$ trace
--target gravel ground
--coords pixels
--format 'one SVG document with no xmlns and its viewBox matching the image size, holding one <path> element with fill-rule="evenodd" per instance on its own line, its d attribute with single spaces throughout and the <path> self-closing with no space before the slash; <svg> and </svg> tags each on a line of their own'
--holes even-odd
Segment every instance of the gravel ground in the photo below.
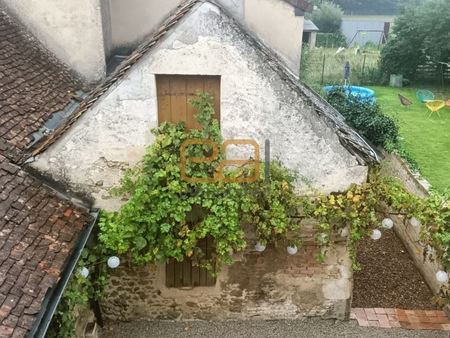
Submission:
<svg viewBox="0 0 450 338">
<path fill-rule="evenodd" d="M 102 338 L 140 338 L 155 337 L 192 338 L 196 337 L 207 338 L 211 337 L 230 338 L 262 338 L 266 337 L 275 338 L 297 338 L 302 337 L 309 338 L 338 337 L 353 338 L 357 337 L 372 338 L 450 338 L 449 332 L 439 331 L 413 331 L 401 329 L 387 329 L 359 327 L 355 321 L 348 322 L 329 320 L 323 320 L 316 318 L 309 318 L 304 320 L 286 321 L 241 321 L 211 322 L 198 321 L 188 322 L 160 321 L 141 321 L 126 323 L 111 323 L 106 325 L 101 335 Z"/>
<path fill-rule="evenodd" d="M 382 236 L 380 240 L 375 241 L 369 238 L 361 241 L 358 246 L 357 255 L 357 260 L 361 264 L 362 270 L 354 273 L 354 283 L 352 307 L 383 308 L 418 309 L 426 310 L 438 308 L 432 301 L 433 295 L 408 253 L 403 244 L 392 230 L 382 230 Z"/>
</svg>

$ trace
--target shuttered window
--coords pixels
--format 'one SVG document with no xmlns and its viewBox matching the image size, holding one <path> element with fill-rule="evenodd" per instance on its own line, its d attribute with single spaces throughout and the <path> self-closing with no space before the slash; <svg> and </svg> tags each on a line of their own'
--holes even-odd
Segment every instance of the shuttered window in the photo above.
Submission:
<svg viewBox="0 0 450 338">
<path fill-rule="evenodd" d="M 186 257 L 182 263 L 175 260 L 169 261 L 166 265 L 166 287 L 185 287 L 208 286 L 213 286 L 216 284 L 216 280 L 208 270 L 204 268 L 201 268 L 194 263 L 191 258 Z M 214 240 L 211 238 L 206 238 L 198 241 L 198 246 L 202 251 L 204 255 L 202 259 L 212 259 L 215 251 L 214 244 Z"/>
<path fill-rule="evenodd" d="M 220 122 L 220 76 L 175 75 L 156 75 L 158 110 L 158 122 L 185 122 L 188 129 L 199 129 L 200 127 L 194 116 L 195 112 L 194 108 L 190 105 L 189 101 L 194 98 L 198 92 L 206 92 L 212 95 L 214 99 L 215 118 Z"/>
</svg>

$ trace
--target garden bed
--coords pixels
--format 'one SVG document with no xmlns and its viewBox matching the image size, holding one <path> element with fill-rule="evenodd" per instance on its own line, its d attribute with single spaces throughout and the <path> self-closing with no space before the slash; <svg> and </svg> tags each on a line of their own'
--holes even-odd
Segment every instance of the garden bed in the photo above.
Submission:
<svg viewBox="0 0 450 338">
<path fill-rule="evenodd" d="M 369 238 L 361 241 L 358 246 L 357 259 L 363 270 L 354 273 L 354 286 L 352 307 L 369 308 L 390 308 L 413 309 L 436 309 L 437 307 L 432 300 L 433 296 L 431 291 L 409 255 L 403 244 L 392 230 L 384 230 L 382 238 L 376 242 Z"/>
</svg>

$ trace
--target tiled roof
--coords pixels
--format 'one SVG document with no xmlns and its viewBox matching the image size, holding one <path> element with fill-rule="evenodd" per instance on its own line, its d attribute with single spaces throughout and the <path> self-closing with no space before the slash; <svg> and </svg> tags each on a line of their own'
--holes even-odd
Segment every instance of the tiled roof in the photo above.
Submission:
<svg viewBox="0 0 450 338">
<path fill-rule="evenodd" d="M 304 20 L 304 29 L 303 27 L 304 32 L 310 32 L 319 31 L 319 28 L 310 20 Z"/>
<path fill-rule="evenodd" d="M 53 113 L 64 108 L 70 100 L 71 96 L 80 85 L 67 69 L 63 66 L 39 44 L 37 40 L 30 35 L 18 24 L 7 15 L 4 11 L 0 10 L 0 137 L 0 151 L 12 161 L 18 162 L 26 147 L 32 140 L 31 134 L 40 128 Z"/>
<path fill-rule="evenodd" d="M 304 12 L 312 12 L 313 8 L 313 5 L 304 0 L 283 0 L 286 2 L 290 4 L 296 8 Z"/>
<path fill-rule="evenodd" d="M 63 66 L 58 63 L 53 57 L 42 49 L 40 45 L 5 13 L 0 10 L 0 217 L 0 337 L 24 337 L 31 328 L 40 311 L 48 290 L 56 285 L 67 260 L 78 240 L 78 234 L 91 219 L 87 210 L 75 207 L 49 187 L 14 164 L 22 161 L 26 155 L 26 147 L 33 139 L 31 135 L 47 121 L 53 113 L 64 108 L 69 102 L 72 94 L 80 85 Z"/>
<path fill-rule="evenodd" d="M 36 316 L 40 312 L 42 303 L 49 288 L 55 285 L 59 278 L 65 263 L 76 243 L 79 233 L 90 220 L 86 210 L 74 207 L 70 202 L 62 199 L 51 189 L 16 166 L 10 163 L 4 156 L 0 155 L 0 310 L 0 337 L 23 337 L 31 327 Z"/>
<path fill-rule="evenodd" d="M 267 65 L 271 67 L 303 97 L 305 101 L 312 105 L 318 116 L 323 119 L 337 134 L 342 145 L 352 154 L 356 157 L 361 164 L 378 163 L 378 158 L 376 153 L 359 134 L 345 123 L 343 116 L 330 105 L 309 87 L 301 83 L 285 66 L 273 52 L 259 41 L 247 34 L 248 40 L 253 43 L 254 47 L 262 53 L 266 59 Z M 210 1 L 191 0 L 181 4 L 177 9 L 161 26 L 155 35 L 141 45 L 121 63 L 121 65 L 101 84 L 88 95 L 66 122 L 54 131 L 46 136 L 41 143 L 37 144 L 31 151 L 31 155 L 35 156 L 44 151 L 54 143 L 87 111 L 118 81 L 122 79 L 138 61 L 156 46 L 166 35 L 197 3 Z M 298 3 L 304 2 L 301 0 L 291 0 Z"/>
</svg>

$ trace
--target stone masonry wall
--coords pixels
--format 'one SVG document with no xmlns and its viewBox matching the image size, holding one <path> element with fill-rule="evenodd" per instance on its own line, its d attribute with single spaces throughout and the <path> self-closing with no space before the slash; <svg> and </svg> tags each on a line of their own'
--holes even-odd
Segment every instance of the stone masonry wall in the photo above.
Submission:
<svg viewBox="0 0 450 338">
<path fill-rule="evenodd" d="M 319 249 L 313 245 L 304 245 L 295 256 L 288 256 L 285 247 L 268 247 L 263 253 L 248 251 L 240 255 L 232 266 L 224 267 L 217 278 L 216 287 L 176 288 L 165 288 L 165 264 L 136 267 L 125 264 L 112 273 L 102 307 L 105 317 L 112 320 L 163 319 L 199 319 L 206 320 L 245 319 L 293 319 L 305 316 L 322 316 L 328 318 L 346 319 L 349 313 L 352 284 L 351 266 L 345 244 L 339 244 L 328 255 L 326 262 L 322 263 L 317 262 L 314 257 Z"/>
<path fill-rule="evenodd" d="M 317 230 L 314 222 L 310 220 L 303 220 L 301 230 L 302 246 L 296 255 L 288 256 L 285 245 L 269 246 L 261 253 L 253 250 L 256 240 L 254 229 L 250 226 L 244 226 L 248 247 L 245 251 L 234 255 L 234 265 L 224 266 L 218 275 L 216 285 L 212 287 L 178 288 L 166 288 L 165 283 L 165 264 L 151 265 L 136 267 L 126 263 L 112 273 L 102 306 L 106 318 L 114 320 L 159 319 L 213 319 L 217 320 L 234 319 L 291 319 L 307 316 L 322 316 L 328 318 L 347 319 L 349 314 L 352 285 L 352 276 L 351 263 L 346 246 L 346 238 L 336 236 L 338 244 L 328 252 L 326 262 L 320 263 L 314 258 L 320 249 L 313 242 Z"/>
<path fill-rule="evenodd" d="M 439 292 L 441 286 L 437 281 L 435 275 L 437 271 L 441 269 L 440 263 L 436 261 L 432 262 L 423 258 L 424 247 L 420 243 L 420 227 L 416 228 L 411 225 L 409 221 L 400 216 L 391 216 L 395 223 L 394 230 L 405 245 L 409 253 L 431 290 L 436 294 Z M 411 171 L 406 163 L 395 155 L 384 154 L 385 159 L 382 166 L 382 174 L 386 176 L 396 177 L 401 180 L 407 190 L 411 193 L 420 197 L 424 197 L 428 196 L 428 190 L 430 186 L 426 181 L 415 174 Z"/>
</svg>

